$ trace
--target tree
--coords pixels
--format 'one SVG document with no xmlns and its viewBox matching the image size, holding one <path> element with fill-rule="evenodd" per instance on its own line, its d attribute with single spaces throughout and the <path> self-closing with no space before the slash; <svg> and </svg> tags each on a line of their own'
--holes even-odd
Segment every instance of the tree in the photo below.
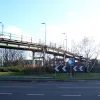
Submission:
<svg viewBox="0 0 100 100">
<path fill-rule="evenodd" d="M 0 53 L 2 53 L 3 57 L 3 62 L 4 66 L 10 66 L 23 65 L 24 56 L 23 55 L 23 51 L 22 50 L 8 49 L 4 49 L 3 48 L 3 52 Z M 2 50 L 2 49 L 0 49 L 1 52 Z M 1 57 L 1 59 L 2 59 L 2 58 Z"/>
<path fill-rule="evenodd" d="M 87 37 L 84 37 L 77 45 L 73 40 L 72 45 L 72 51 L 77 54 L 77 55 L 82 56 L 86 59 L 86 62 L 87 72 L 90 72 L 94 66 L 97 58 L 99 54 L 100 50 L 99 47 L 100 49 L 100 45 L 95 45 L 95 41 L 91 38 Z M 91 59 L 95 59 L 94 63 L 90 68 L 89 63 Z"/>
</svg>

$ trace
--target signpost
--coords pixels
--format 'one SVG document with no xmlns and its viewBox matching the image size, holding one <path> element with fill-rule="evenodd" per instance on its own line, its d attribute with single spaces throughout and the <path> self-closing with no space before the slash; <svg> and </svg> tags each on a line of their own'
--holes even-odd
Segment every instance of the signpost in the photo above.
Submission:
<svg viewBox="0 0 100 100">
<path fill-rule="evenodd" d="M 56 74 L 56 72 L 62 72 L 60 73 L 65 72 L 69 73 L 67 72 L 69 72 L 70 74 L 70 78 L 72 78 L 72 72 L 84 72 L 85 70 L 85 65 L 82 63 L 81 63 L 80 59 L 79 62 L 75 62 L 75 61 L 74 57 L 70 57 L 72 58 L 69 58 L 68 63 L 67 61 L 65 65 L 56 65 L 54 69 Z"/>
<path fill-rule="evenodd" d="M 69 58 L 68 62 L 69 66 L 72 66 L 70 67 L 74 66 L 75 61 L 74 58 Z"/>
<path fill-rule="evenodd" d="M 72 78 L 72 67 L 74 66 L 75 60 L 74 58 L 69 58 L 68 63 L 68 64 L 70 67 L 70 78 Z"/>
</svg>

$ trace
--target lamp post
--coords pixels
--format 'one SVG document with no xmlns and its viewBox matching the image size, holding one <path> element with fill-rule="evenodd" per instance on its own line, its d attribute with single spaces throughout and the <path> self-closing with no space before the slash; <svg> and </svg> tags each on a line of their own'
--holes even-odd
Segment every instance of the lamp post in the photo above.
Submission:
<svg viewBox="0 0 100 100">
<path fill-rule="evenodd" d="M 44 62 L 43 60 L 44 64 L 44 74 L 45 72 L 45 62 L 46 62 L 45 58 L 46 52 L 46 47 L 45 49 L 46 45 L 46 23 L 41 23 L 41 24 L 45 25 L 45 45 L 43 49 L 43 54 Z"/>
<path fill-rule="evenodd" d="M 66 40 L 66 52 L 67 50 L 67 34 L 65 33 L 61 33 L 65 35 L 66 35 L 66 39 L 63 40 Z"/>
<path fill-rule="evenodd" d="M 4 26 L 2 22 L 0 22 L 2 28 L 1 32 L 3 36 L 3 30 Z"/>
<path fill-rule="evenodd" d="M 66 50 L 67 52 L 67 34 L 66 33 L 62 33 L 62 34 L 66 35 L 66 38 L 63 40 L 66 40 Z M 64 58 L 65 66 L 67 66 L 65 59 L 66 59 L 66 54 L 64 54 Z M 63 42 L 63 44 L 64 44 L 64 43 Z"/>
<path fill-rule="evenodd" d="M 63 48 L 65 51 L 64 43 L 64 39 L 63 42 Z"/>
<path fill-rule="evenodd" d="M 2 22 L 0 22 L 2 28 L 1 31 L 2 34 L 1 34 L 3 37 L 3 30 L 4 26 Z M 3 65 L 3 48 L 2 50 L 2 67 Z"/>
<path fill-rule="evenodd" d="M 40 23 L 43 24 L 45 25 L 45 46 L 46 44 L 46 23 Z"/>
</svg>

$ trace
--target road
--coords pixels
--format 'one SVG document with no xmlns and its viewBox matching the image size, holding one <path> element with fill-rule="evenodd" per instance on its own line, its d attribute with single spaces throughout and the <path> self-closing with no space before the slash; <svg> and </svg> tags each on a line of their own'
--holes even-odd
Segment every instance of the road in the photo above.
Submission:
<svg viewBox="0 0 100 100">
<path fill-rule="evenodd" d="M 0 82 L 0 100 L 100 100 L 100 81 L 95 81 L 91 82 L 39 82 L 41 83 L 37 82 Z"/>
</svg>

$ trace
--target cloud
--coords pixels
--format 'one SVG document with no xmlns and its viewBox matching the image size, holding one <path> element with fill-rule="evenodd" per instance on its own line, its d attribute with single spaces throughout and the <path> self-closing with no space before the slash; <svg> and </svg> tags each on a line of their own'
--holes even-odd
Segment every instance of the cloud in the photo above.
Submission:
<svg viewBox="0 0 100 100">
<path fill-rule="evenodd" d="M 15 26 L 8 26 L 6 30 L 8 32 L 14 34 L 18 34 L 19 35 L 23 34 L 23 31 L 19 28 L 18 28 Z"/>
<path fill-rule="evenodd" d="M 85 15 L 84 13 L 84 15 L 77 12 L 69 12 L 66 17 L 64 17 L 62 24 L 52 25 L 47 25 L 47 40 L 50 41 L 57 43 L 60 45 L 61 44 L 62 46 L 64 38 L 66 38 L 66 37 L 63 37 L 65 36 L 60 33 L 67 33 L 67 44 L 69 49 L 70 48 L 71 50 L 71 43 L 73 39 L 76 42 L 80 42 L 83 37 L 86 36 L 91 38 L 92 37 L 95 41 L 96 44 L 100 44 L 100 40 L 99 36 L 100 32 L 100 13 L 96 12 L 94 13 L 90 13 Z"/>
<path fill-rule="evenodd" d="M 67 45 L 68 45 L 67 47 L 71 49 L 71 43 L 73 39 L 76 42 L 82 41 L 80 40 L 85 36 L 89 37 L 93 37 L 93 38 L 96 42 L 98 45 L 100 42 L 100 40 L 98 34 L 100 34 L 100 13 L 96 12 L 88 12 L 87 14 L 87 12 L 83 14 L 79 12 L 77 12 L 71 11 L 73 12 L 69 12 L 65 15 L 66 16 L 62 18 L 62 22 L 58 24 L 47 24 L 46 31 L 47 29 L 46 35 L 47 33 L 47 44 L 50 44 L 51 41 L 54 46 L 54 43 L 57 43 L 57 45 L 63 45 L 63 40 L 65 45 L 65 43 L 64 39 L 66 38 L 64 34 L 63 36 L 62 33 L 67 33 Z M 15 26 L 8 26 L 6 31 L 11 33 L 20 35 L 24 33 L 24 35 L 29 36 L 30 33 L 26 33 L 21 30 L 23 29 L 18 28 Z M 39 37 L 41 40 L 43 44 L 44 40 L 44 36 L 45 38 L 44 30 L 44 26 L 39 30 L 41 30 L 40 34 L 38 34 L 36 35 L 38 39 L 34 40 L 38 42 L 39 42 Z"/>
<path fill-rule="evenodd" d="M 55 42 L 57 46 L 59 46 L 63 44 L 63 42 L 62 42 L 64 39 L 64 35 L 61 34 L 64 32 L 62 26 L 60 25 L 47 25 L 46 30 L 46 36 L 47 44 L 50 44 L 50 41 L 52 45 L 55 46 Z M 43 34 L 41 37 L 43 40 L 45 36 L 44 31 L 44 26 L 42 29 L 41 27 L 41 31 Z"/>
<path fill-rule="evenodd" d="M 27 33 L 22 30 L 22 29 L 15 26 L 8 26 L 6 30 L 7 33 L 11 33 L 12 39 L 14 39 L 21 40 L 21 36 L 23 41 L 26 41 L 31 42 L 31 38 L 32 40 L 32 42 L 38 43 L 39 41 L 40 40 L 36 37 L 32 37 L 31 34 L 32 33 Z M 9 34 L 8 37 L 5 38 L 8 38 L 11 36 Z"/>
</svg>

